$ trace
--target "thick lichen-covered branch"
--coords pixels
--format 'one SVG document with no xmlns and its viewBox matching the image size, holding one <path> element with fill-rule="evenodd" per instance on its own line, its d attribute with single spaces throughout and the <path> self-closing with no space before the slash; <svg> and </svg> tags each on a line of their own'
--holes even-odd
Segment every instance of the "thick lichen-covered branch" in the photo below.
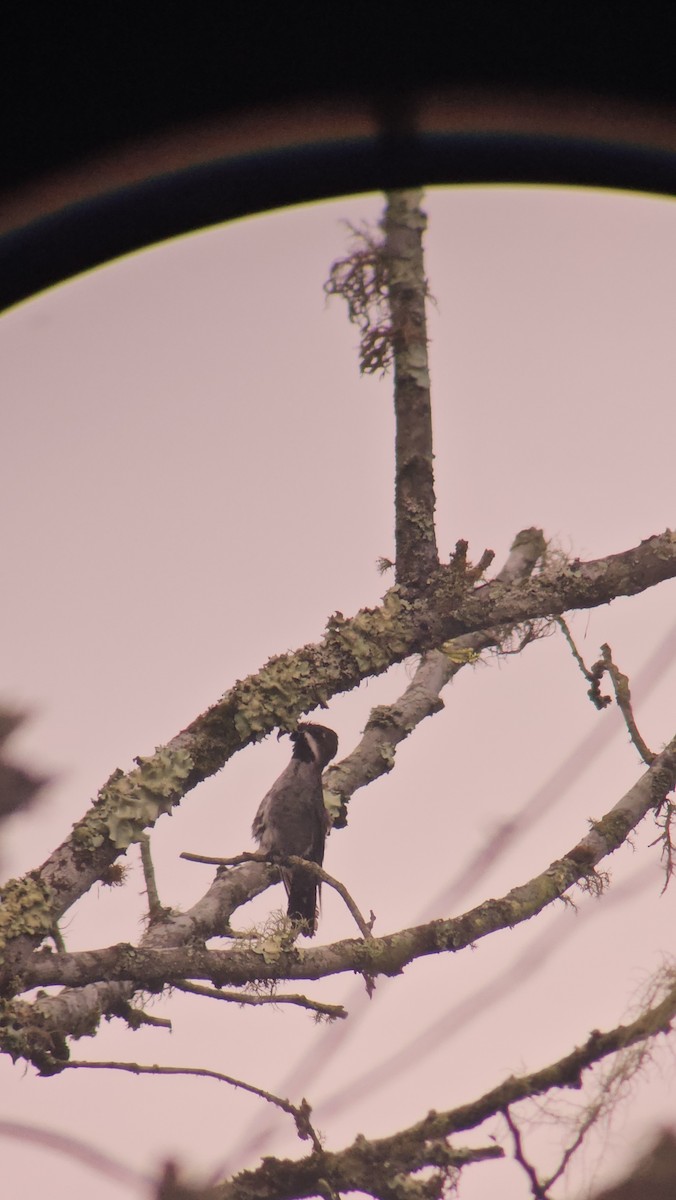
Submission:
<svg viewBox="0 0 676 1200">
<path fill-rule="evenodd" d="M 164 812 L 168 812 L 195 785 L 218 770 L 238 749 L 265 736 L 276 727 L 291 728 L 301 714 L 328 702 L 332 695 L 355 688 L 364 678 L 380 674 L 409 655 L 434 648 L 462 635 L 604 604 L 619 596 L 633 595 L 676 575 L 676 535 L 668 530 L 625 552 L 584 563 L 577 561 L 517 582 L 495 581 L 472 588 L 464 586 L 462 574 L 452 567 L 440 568 L 423 590 L 392 587 L 378 608 L 361 610 L 350 620 L 337 613 L 330 619 L 323 641 L 271 659 L 258 673 L 236 683 L 220 700 L 152 756 L 137 759 L 137 768 L 127 774 L 115 772 L 69 838 L 21 885 L 30 889 L 29 915 L 24 919 L 24 899 L 8 905 L 18 886 L 15 880 L 3 894 L 1 939 L 14 941 L 14 958 L 20 959 L 107 869 L 117 856 Z"/>
<path fill-rule="evenodd" d="M 457 1181 L 460 1170 L 474 1163 L 504 1157 L 504 1150 L 495 1144 L 479 1147 L 455 1147 L 444 1140 L 405 1130 L 393 1138 L 367 1139 L 360 1134 L 350 1146 L 338 1153 L 322 1149 L 300 1160 L 265 1158 L 258 1169 L 241 1172 L 231 1180 L 192 1193 L 196 1200 L 296 1200 L 317 1196 L 338 1197 L 346 1193 L 361 1192 L 380 1200 L 441 1200 Z"/>
</svg>

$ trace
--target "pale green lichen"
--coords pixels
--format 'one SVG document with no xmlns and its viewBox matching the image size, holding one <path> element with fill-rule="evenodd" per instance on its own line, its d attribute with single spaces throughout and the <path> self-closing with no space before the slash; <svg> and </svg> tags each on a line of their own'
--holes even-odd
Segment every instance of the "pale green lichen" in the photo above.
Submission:
<svg viewBox="0 0 676 1200">
<path fill-rule="evenodd" d="M 471 664 L 475 663 L 480 660 L 481 656 L 480 652 L 470 647 L 465 647 L 458 645 L 456 640 L 453 639 L 442 644 L 441 649 L 444 654 L 452 663 L 460 665 Z"/>
<path fill-rule="evenodd" d="M 61 1070 L 69 1055 L 66 1039 L 58 1030 L 51 1028 L 44 1014 L 37 1011 L 36 1005 L 17 1000 L 0 999 L 0 1045 L 2 1052 L 8 1054 L 15 1063 L 20 1057 L 33 1063 L 42 1075 L 52 1075 Z M 97 1024 L 100 1017 L 97 1012 Z"/>
<path fill-rule="evenodd" d="M 349 655 L 357 665 L 360 674 L 379 672 L 392 662 L 409 651 L 410 633 L 408 626 L 408 618 L 412 605 L 402 597 L 396 587 L 386 593 L 380 610 L 362 610 L 348 622 L 337 621 L 334 617 L 331 631 L 337 638 L 340 651 Z"/>
<path fill-rule="evenodd" d="M 383 729 L 396 727 L 398 722 L 394 715 L 393 707 L 389 705 L 381 705 L 372 707 L 366 726 L 366 730 L 370 730 L 373 728 L 381 728 Z"/>
<path fill-rule="evenodd" d="M 326 637 L 321 647 L 307 646 L 294 655 L 282 655 L 270 659 L 254 679 L 239 681 L 231 695 L 235 729 L 242 743 L 260 740 L 270 731 L 271 721 L 282 730 L 294 729 L 301 713 L 319 706 L 326 706 L 339 685 L 351 684 L 357 676 L 378 673 L 409 651 L 411 604 L 394 588 L 387 593 L 380 610 L 363 610 L 347 622 L 342 613 L 336 613 L 328 620 Z M 317 681 L 321 673 L 323 682 Z"/>
<path fill-rule="evenodd" d="M 431 384 L 428 363 L 427 348 L 424 342 L 419 343 L 413 342 L 407 348 L 405 352 L 401 354 L 399 361 L 399 378 L 406 377 L 410 378 L 418 387 L 429 390 Z"/>
<path fill-rule="evenodd" d="M 101 789 L 94 805 L 83 819 L 73 827 L 73 841 L 83 849 L 96 849 L 109 839 L 118 850 L 125 850 L 164 813 L 169 813 L 182 796 L 184 783 L 194 766 L 193 758 L 186 750 L 160 747 L 153 756 L 136 758 L 137 768 L 126 774 L 118 769 Z"/>
<path fill-rule="evenodd" d="M 410 1175 L 400 1172 L 395 1175 L 388 1182 L 388 1190 L 391 1195 L 399 1200 L 428 1200 L 429 1196 L 429 1189 L 425 1187 L 424 1183 L 414 1180 Z"/>
<path fill-rule="evenodd" d="M 21 879 L 12 879 L 5 884 L 0 893 L 0 951 L 4 948 L 8 941 L 24 935 L 39 939 L 50 936 L 54 928 L 53 902 L 54 894 L 51 888 L 30 874 Z"/>
<path fill-rule="evenodd" d="M 323 791 L 323 799 L 325 807 L 329 817 L 330 824 L 332 827 L 342 815 L 345 803 L 343 797 L 339 794 L 325 788 Z"/>
<path fill-rule="evenodd" d="M 272 937 L 260 940 L 251 947 L 254 953 L 260 956 L 269 967 L 277 964 L 282 954 L 288 951 L 288 939 L 284 943 L 279 936 L 276 938 Z"/>
<path fill-rule="evenodd" d="M 314 703 L 321 702 L 321 698 L 313 684 L 311 664 L 301 654 L 293 657 L 278 656 L 268 661 L 255 679 L 239 684 L 237 688 L 237 706 L 234 716 L 235 727 L 242 742 L 261 739 L 270 729 L 270 716 L 274 712 L 275 722 L 280 728 L 294 728 L 298 720 L 299 702 L 303 705 L 303 699 L 311 695 Z"/>
<path fill-rule="evenodd" d="M 248 950 L 259 956 L 268 967 L 273 967 L 278 965 L 283 955 L 293 950 L 298 928 L 293 921 L 289 919 L 285 912 L 279 910 L 269 914 L 263 925 L 240 932 L 238 936 L 238 948 Z"/>
</svg>

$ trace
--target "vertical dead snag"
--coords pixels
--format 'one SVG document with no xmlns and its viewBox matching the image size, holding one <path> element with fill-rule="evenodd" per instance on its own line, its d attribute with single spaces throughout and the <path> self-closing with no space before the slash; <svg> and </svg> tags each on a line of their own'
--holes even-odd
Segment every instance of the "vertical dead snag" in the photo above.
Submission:
<svg viewBox="0 0 676 1200">
<path fill-rule="evenodd" d="M 383 227 L 385 234 L 384 254 L 387 271 L 392 343 L 395 375 L 394 396 L 396 423 L 395 532 L 397 581 L 405 583 L 423 583 L 439 564 L 434 523 L 435 505 L 432 428 L 425 306 L 427 287 L 424 271 L 422 236 L 426 226 L 426 217 L 420 207 L 422 192 L 416 189 L 388 193 Z"/>
<path fill-rule="evenodd" d="M 431 406 L 425 304 L 428 291 L 424 268 L 422 237 L 428 220 L 420 207 L 422 192 L 419 188 L 388 193 L 381 237 L 366 228 L 353 230 L 353 246 L 349 255 L 333 263 L 325 289 L 328 295 L 339 295 L 347 302 L 349 319 L 360 329 L 360 369 L 363 374 L 386 373 L 394 363 L 395 447 L 395 530 L 397 582 L 417 586 L 423 585 L 439 564 L 433 513 L 435 508 Z"/>
</svg>

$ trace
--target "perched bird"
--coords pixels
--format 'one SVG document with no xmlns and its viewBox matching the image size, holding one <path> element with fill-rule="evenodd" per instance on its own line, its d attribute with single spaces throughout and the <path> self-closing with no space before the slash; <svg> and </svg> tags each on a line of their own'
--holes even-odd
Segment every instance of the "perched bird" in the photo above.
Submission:
<svg viewBox="0 0 676 1200">
<path fill-rule="evenodd" d="M 327 764 L 337 754 L 338 738 L 334 731 L 318 724 L 300 724 L 290 736 L 294 747 L 291 761 L 261 802 L 252 826 L 252 833 L 262 853 L 283 856 L 296 855 L 322 865 L 325 843 L 329 822 L 323 799 L 322 773 Z M 280 869 L 288 897 L 288 916 L 294 921 L 303 923 L 305 936 L 312 937 L 316 928 L 317 906 L 320 885 L 315 876 L 302 868 Z"/>
</svg>

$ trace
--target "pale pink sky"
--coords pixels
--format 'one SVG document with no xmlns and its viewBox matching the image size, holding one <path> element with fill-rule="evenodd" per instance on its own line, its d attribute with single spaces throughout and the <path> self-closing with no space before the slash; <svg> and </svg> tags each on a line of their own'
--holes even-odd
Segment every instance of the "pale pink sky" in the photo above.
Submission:
<svg viewBox="0 0 676 1200">
<path fill-rule="evenodd" d="M 45 294 L 0 320 L 6 454 L 3 475 L 5 595 L 2 699 L 33 712 L 15 753 L 56 778 L 41 804 L 10 827 L 1 865 L 10 876 L 37 865 L 66 833 L 112 770 L 164 742 L 269 655 L 320 637 L 328 615 L 377 603 L 388 583 L 375 570 L 378 556 L 392 556 L 392 381 L 358 377 L 355 334 L 337 300 L 326 307 L 321 285 L 346 244 L 341 220 L 377 219 L 382 201 L 370 195 L 239 222 L 136 255 Z M 676 208 L 670 200 L 589 191 L 470 187 L 428 193 L 427 265 L 436 305 L 429 310 L 440 548 L 445 555 L 464 536 L 475 559 L 489 545 L 501 563 L 517 530 L 536 523 L 575 557 L 589 558 L 624 549 L 674 523 Z M 426 1114 L 473 1098 L 511 1073 L 543 1066 L 598 1029 L 623 1021 L 672 944 L 674 893 L 662 897 L 654 828 L 646 825 L 636 840 L 642 854 L 624 848 L 609 865 L 618 890 L 599 901 L 579 896 L 579 914 L 559 906 L 523 928 L 485 940 L 474 951 L 420 961 L 362 1005 L 325 1071 L 326 1031 L 301 1010 L 251 1011 L 179 996 L 151 1005 L 174 1026 L 131 1034 L 116 1020 L 73 1047 L 74 1056 L 210 1067 L 312 1103 L 330 1149 L 339 1149 L 355 1136 L 387 1134 Z M 349 828 L 330 837 L 325 861 L 384 932 L 416 922 L 492 833 L 595 733 L 586 767 L 484 878 L 442 915 L 451 915 L 530 878 L 567 850 L 638 777 L 642 767 L 614 710 L 597 713 L 562 639 L 553 637 L 508 660 L 465 670 L 447 692 L 445 709 L 399 749 L 396 771 L 353 798 Z M 75 1071 L 48 1080 L 0 1062 L 0 1114 L 72 1133 L 144 1170 L 172 1154 L 197 1172 L 254 1164 L 262 1153 L 303 1154 L 289 1121 L 257 1100 L 208 1081 Z M 186 908 L 208 887 L 212 870 L 179 860 L 182 849 L 229 855 L 251 847 L 250 824 L 258 802 L 288 758 L 288 744 L 271 739 L 239 755 L 156 826 L 153 844 L 162 903 Z M 580 649 L 591 663 L 608 640 L 622 669 L 636 676 L 674 625 L 675 584 L 574 619 Z M 533 944 L 540 969 L 486 1013 L 433 1037 L 434 1048 L 376 1091 L 362 1082 L 344 1105 L 329 1100 L 506 970 Z M 21 1198 L 42 1195 L 47 1170 L 53 1197 L 119 1199 L 126 1190 L 57 1155 L 3 1140 L 3 1177 Z M 142 926 L 143 884 L 134 849 L 126 890 L 95 889 L 69 915 L 63 934 L 70 949 L 137 938 Z M 655 1119 L 676 1121 L 667 1050 L 642 1087 L 640 1109 L 623 1109 L 604 1144 L 584 1156 L 585 1173 L 619 1167 Z M 395 699 L 410 678 L 410 663 L 332 702 L 322 719 L 338 731 L 342 754 L 351 751 L 373 705 Z M 654 750 L 673 734 L 674 635 L 658 683 L 652 668 L 635 699 L 640 728 Z M 461 1185 L 461 1200 L 523 1200 L 529 1189 L 518 1168 L 498 1164 L 470 1168 Z M 327 942 L 354 932 L 337 897 L 326 896 L 319 937 Z M 312 984 L 307 994 L 339 1003 L 356 992 L 353 978 Z M 265 894 L 237 917 L 240 927 L 281 905 L 280 889 Z M 287 1088 L 285 1081 L 302 1056 L 315 1051 L 314 1071 Z M 270 1124 L 273 1130 L 257 1153 L 242 1159 L 242 1145 Z M 579 1196 L 580 1173 L 555 1195 Z M 619 887 L 644 877 L 639 894 Z"/>
</svg>

